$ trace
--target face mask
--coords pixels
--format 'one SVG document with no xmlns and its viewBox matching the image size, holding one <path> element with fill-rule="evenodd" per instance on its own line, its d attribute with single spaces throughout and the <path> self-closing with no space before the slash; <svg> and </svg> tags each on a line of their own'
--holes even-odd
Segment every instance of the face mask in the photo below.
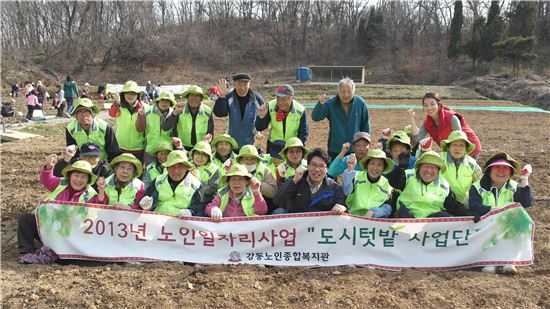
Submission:
<svg viewBox="0 0 550 309">
<path fill-rule="evenodd" d="M 241 164 L 245 166 L 249 173 L 251 173 L 255 171 L 256 169 L 256 164 Z"/>
</svg>

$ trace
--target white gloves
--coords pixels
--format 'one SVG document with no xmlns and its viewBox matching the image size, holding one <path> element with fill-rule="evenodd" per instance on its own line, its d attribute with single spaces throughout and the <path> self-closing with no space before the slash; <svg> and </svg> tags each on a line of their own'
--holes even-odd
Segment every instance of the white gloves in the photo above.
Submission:
<svg viewBox="0 0 550 309">
<path fill-rule="evenodd" d="M 425 152 L 431 150 L 433 140 L 431 137 L 427 137 L 419 141 L 420 149 L 421 147 L 422 152 Z"/>
<path fill-rule="evenodd" d="M 153 202 L 153 198 L 149 196 L 144 196 L 139 203 L 140 207 L 144 210 L 149 210 L 152 208 Z"/>
<path fill-rule="evenodd" d="M 520 179 L 528 179 L 528 178 L 532 173 L 532 167 L 530 164 L 526 164 L 521 171 L 521 174 Z"/>
<path fill-rule="evenodd" d="M 190 210 L 188 209 L 181 209 L 178 216 L 181 217 L 188 217 L 192 216 L 192 214 Z"/>
<path fill-rule="evenodd" d="M 211 218 L 216 221 L 221 219 L 222 217 L 222 212 L 220 208 L 216 207 L 215 207 L 211 209 Z"/>
</svg>

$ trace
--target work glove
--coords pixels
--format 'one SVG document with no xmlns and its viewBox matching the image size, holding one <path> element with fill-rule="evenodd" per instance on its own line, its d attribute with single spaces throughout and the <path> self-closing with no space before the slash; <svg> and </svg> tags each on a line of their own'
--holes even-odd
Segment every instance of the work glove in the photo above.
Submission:
<svg viewBox="0 0 550 309">
<path fill-rule="evenodd" d="M 431 150 L 433 140 L 431 137 L 427 137 L 419 141 L 419 144 L 422 152 L 425 152 Z"/>
<path fill-rule="evenodd" d="M 223 167 L 224 168 L 226 172 L 230 172 L 229 171 L 231 168 L 233 164 L 233 159 L 230 158 L 228 159 L 224 162 Z"/>
<path fill-rule="evenodd" d="M 387 128 L 382 130 L 382 137 L 385 139 L 389 139 L 392 134 L 392 130 L 391 128 Z"/>
<path fill-rule="evenodd" d="M 153 202 L 153 198 L 149 196 L 144 196 L 139 203 L 140 207 L 144 210 L 150 210 L 152 207 Z"/>
<path fill-rule="evenodd" d="M 181 209 L 179 212 L 178 216 L 181 217 L 188 217 L 192 216 L 192 212 L 188 209 Z"/>
<path fill-rule="evenodd" d="M 250 181 L 250 187 L 253 192 L 259 192 L 261 187 L 261 183 L 256 177 L 252 177 Z"/>
<path fill-rule="evenodd" d="M 403 169 L 407 169 L 407 168 L 409 164 L 411 155 L 409 152 L 405 151 L 403 152 L 401 152 L 398 156 L 398 164 L 399 168 Z"/>
<path fill-rule="evenodd" d="M 529 179 L 528 178 L 532 173 L 532 168 L 531 164 L 526 164 L 521 171 L 521 174 L 520 179 L 525 180 Z"/>
<path fill-rule="evenodd" d="M 172 137 L 174 147 L 177 149 L 181 150 L 183 148 L 181 139 L 177 137 Z"/>
<path fill-rule="evenodd" d="M 222 219 L 222 212 L 220 208 L 216 207 L 215 207 L 211 209 L 211 218 L 216 221 L 218 221 Z"/>
<path fill-rule="evenodd" d="M 68 157 L 72 158 L 76 154 L 77 148 L 77 146 L 73 144 L 66 147 L 65 152 L 65 156 Z"/>
</svg>

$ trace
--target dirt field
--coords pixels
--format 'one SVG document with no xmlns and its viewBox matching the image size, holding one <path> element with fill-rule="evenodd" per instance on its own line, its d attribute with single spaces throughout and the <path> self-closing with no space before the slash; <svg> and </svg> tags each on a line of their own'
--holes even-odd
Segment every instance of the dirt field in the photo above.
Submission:
<svg viewBox="0 0 550 309">
<path fill-rule="evenodd" d="M 524 164 L 531 163 L 535 171 L 529 180 L 534 190 L 536 202 L 528 211 L 536 224 L 535 249 L 535 265 L 521 268 L 516 276 L 484 274 L 475 269 L 449 272 L 437 272 L 414 270 L 399 272 L 341 267 L 313 269 L 268 268 L 253 266 L 211 266 L 200 269 L 176 263 L 156 263 L 144 265 L 109 264 L 36 266 L 19 264 L 16 246 L 16 221 L 19 213 L 32 211 L 36 204 L 47 193 L 38 180 L 38 171 L 45 155 L 53 151 L 61 153 L 66 145 L 63 134 L 33 140 L 2 144 L 1 220 L 2 246 L 2 305 L 7 308 L 35 307 L 40 308 L 110 308 L 127 307 L 252 308 L 333 308 L 425 308 L 550 308 L 550 185 L 548 163 L 550 159 L 550 114 L 463 111 L 464 116 L 480 137 L 484 148 L 480 162 L 496 151 L 505 151 Z M 400 128 L 406 125 L 406 110 L 391 110 L 371 109 L 372 131 L 377 139 L 381 129 L 389 126 Z M 309 146 L 321 145 L 326 149 L 327 122 L 311 123 Z M 216 133 L 225 129 L 224 121 L 216 120 Z M 452 101 L 452 105 L 464 104 L 477 105 L 465 102 Z M 482 101 L 486 105 L 498 105 L 498 102 Z"/>
</svg>

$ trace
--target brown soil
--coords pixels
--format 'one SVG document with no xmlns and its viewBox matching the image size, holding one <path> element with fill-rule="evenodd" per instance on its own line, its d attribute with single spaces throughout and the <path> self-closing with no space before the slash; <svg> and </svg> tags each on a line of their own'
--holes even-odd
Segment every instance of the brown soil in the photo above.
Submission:
<svg viewBox="0 0 550 309">
<path fill-rule="evenodd" d="M 550 138 L 548 131 L 550 120 L 549 114 L 531 113 L 512 113 L 464 111 L 465 117 L 478 134 L 484 146 L 481 162 L 496 151 L 505 151 L 523 163 L 532 163 L 534 171 L 530 181 L 535 193 L 536 204 L 527 210 L 537 225 L 535 240 L 535 262 L 534 266 L 521 268 L 516 276 L 489 275 L 473 270 L 442 272 L 411 270 L 399 272 L 343 267 L 334 267 L 319 269 L 268 268 L 254 266 L 210 266 L 198 268 L 177 263 L 156 263 L 141 265 L 117 264 L 102 264 L 38 266 L 19 264 L 16 246 L 16 224 L 19 213 L 32 211 L 37 201 L 47 193 L 38 182 L 37 173 L 45 155 L 53 151 L 59 154 L 65 149 L 63 135 L 2 144 L 2 194 L 2 225 L 2 305 L 8 308 L 35 307 L 41 308 L 160 307 L 214 308 L 255 307 L 283 308 L 324 307 L 437 308 L 550 308 L 550 207 L 550 175 L 548 169 Z M 400 127 L 406 125 L 407 116 L 405 110 L 388 110 L 372 109 L 371 114 L 374 136 L 387 126 Z M 311 137 L 307 144 L 310 148 L 319 145 L 326 149 L 327 121 L 311 124 Z M 216 133 L 225 128 L 224 121 L 218 119 Z M 498 102 L 483 101 L 488 105 L 498 105 Z"/>
</svg>

